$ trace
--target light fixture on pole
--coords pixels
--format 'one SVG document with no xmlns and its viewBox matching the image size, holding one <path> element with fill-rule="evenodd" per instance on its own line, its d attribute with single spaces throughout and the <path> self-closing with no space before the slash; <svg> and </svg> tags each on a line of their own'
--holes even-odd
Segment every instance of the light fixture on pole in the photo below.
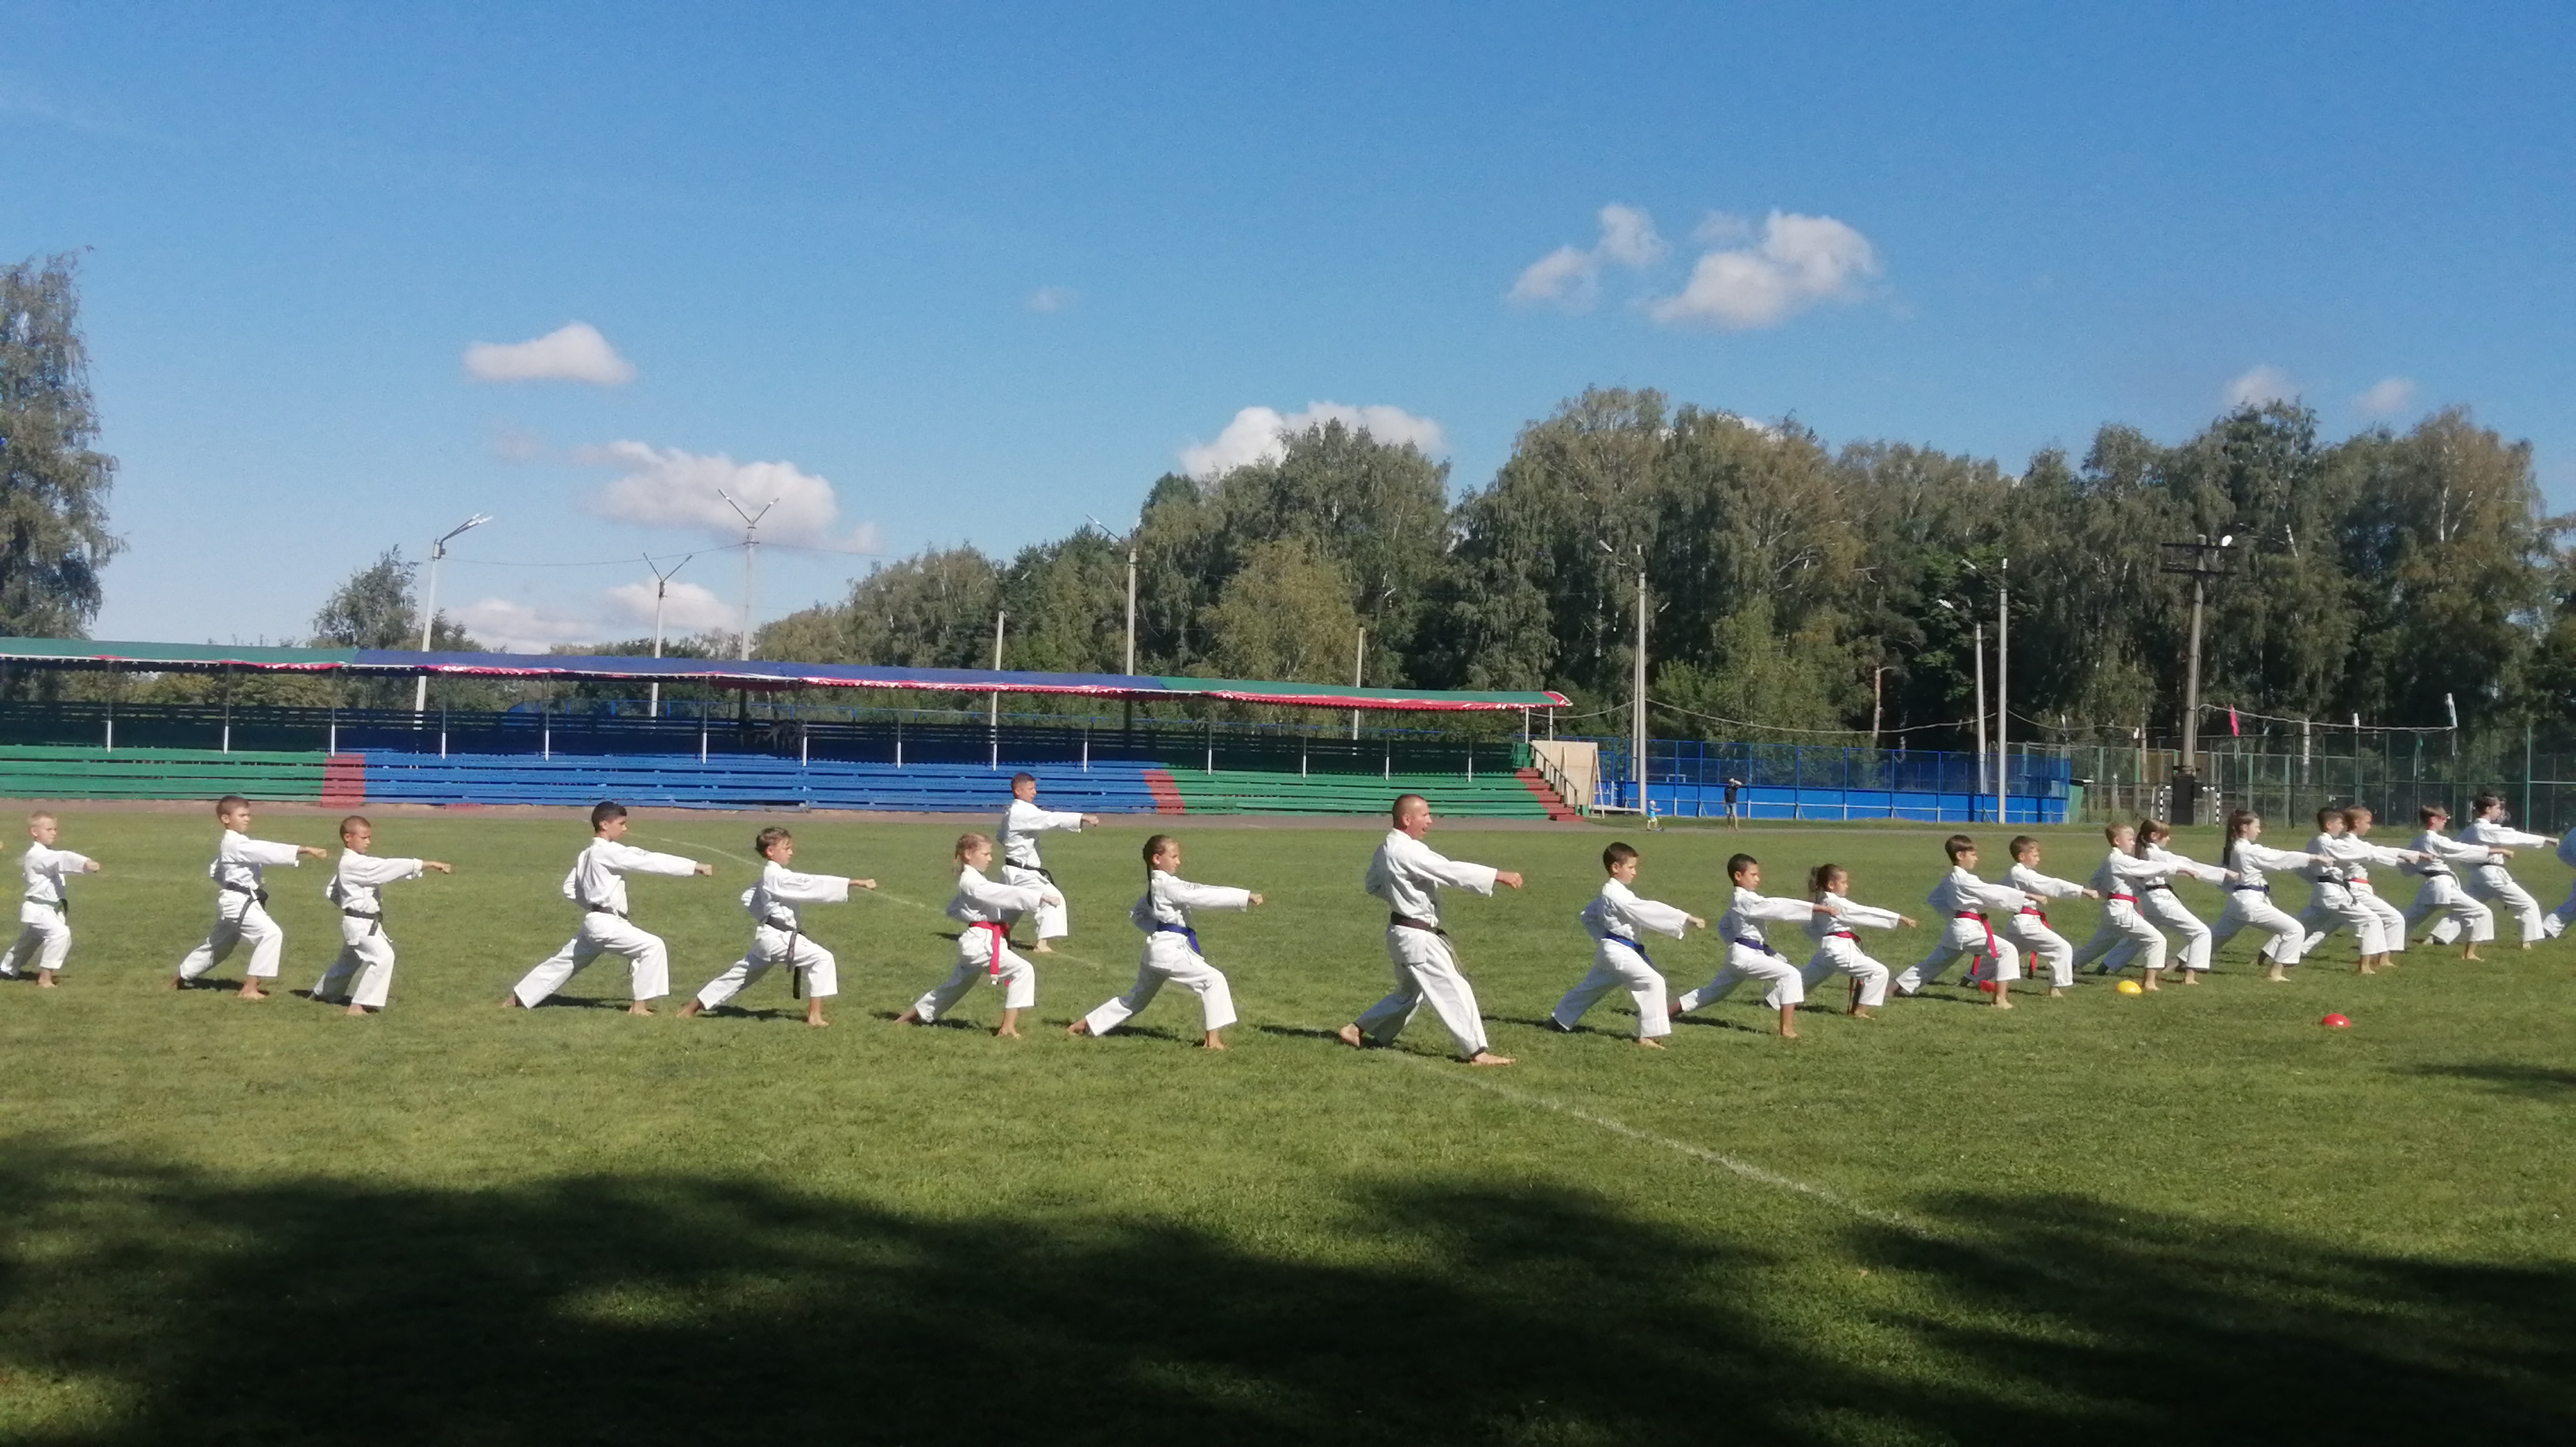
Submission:
<svg viewBox="0 0 2576 1447">
<path fill-rule="evenodd" d="M 425 573 L 420 650 L 425 653 L 431 650 L 436 613 L 435 604 L 438 563 L 446 556 L 448 543 L 464 533 L 492 521 L 491 515 L 476 513 L 459 525 L 433 541 Z M 427 675 L 425 671 L 416 679 L 415 717 L 425 714 Z"/>
<path fill-rule="evenodd" d="M 2168 555 L 2159 572 L 2192 578 L 2192 602 L 2187 659 L 2181 764 L 2173 789 L 2173 823 L 2187 825 L 2197 822 L 2199 783 L 2197 751 L 2203 628 L 2207 584 L 2211 579 L 2228 576 L 2233 534 L 2222 535 L 2214 544 L 2202 533 L 2194 541 L 2161 543 Z"/>
<path fill-rule="evenodd" d="M 643 560 L 656 577 L 653 656 L 657 661 L 664 656 L 664 612 L 668 583 L 695 555 L 685 555 L 667 572 L 659 568 L 649 554 L 643 555 Z M 648 717 L 659 718 L 659 677 L 651 681 Z"/>
<path fill-rule="evenodd" d="M 1624 559 L 1606 541 L 1595 539 L 1602 550 L 1612 558 L 1615 566 L 1633 569 L 1637 585 L 1635 646 L 1633 658 L 1631 747 L 1630 772 L 1637 789 L 1637 810 L 1642 814 L 1647 811 L 1647 634 L 1648 610 L 1647 581 L 1640 544 L 1633 546 L 1634 562 Z"/>
<path fill-rule="evenodd" d="M 762 517 L 775 506 L 778 499 L 774 498 L 757 512 L 751 512 L 720 488 L 719 494 L 743 520 L 745 527 L 744 551 L 745 575 L 742 630 L 739 651 L 740 660 L 750 659 L 752 643 L 754 569 L 757 545 L 756 529 Z"/>
</svg>

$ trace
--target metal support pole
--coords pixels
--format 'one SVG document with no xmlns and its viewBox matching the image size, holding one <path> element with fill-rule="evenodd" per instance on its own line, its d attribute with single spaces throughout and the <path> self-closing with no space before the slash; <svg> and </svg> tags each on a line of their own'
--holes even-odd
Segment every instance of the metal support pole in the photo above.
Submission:
<svg viewBox="0 0 2576 1447">
<path fill-rule="evenodd" d="M 1367 630 L 1365 624 L 1358 628 L 1355 654 L 1354 689 L 1364 687 L 1364 675 L 1366 636 Z M 1351 711 L 1350 726 L 1350 736 L 1353 741 L 1358 741 L 1360 725 L 1360 710 L 1355 706 Z"/>
<path fill-rule="evenodd" d="M 2001 826 L 2009 823 L 2008 740 L 2008 635 L 2009 559 L 2005 558 L 1999 561 L 1998 642 L 1996 678 L 1996 762 L 1995 766 L 1996 822 Z"/>
<path fill-rule="evenodd" d="M 1986 710 L 1986 686 L 1981 619 L 1972 624 L 1972 648 L 1974 655 L 1975 750 L 1976 755 L 1969 813 L 1970 823 L 1978 819 L 1978 796 L 1986 791 L 1989 753 L 1988 718 Z"/>
<path fill-rule="evenodd" d="M 1633 687 L 1631 772 L 1638 788 L 1637 807 L 1643 814 L 1648 804 L 1647 761 L 1647 636 L 1648 602 L 1647 583 L 1640 546 L 1637 551 L 1637 572 L 1636 634 Z"/>
</svg>

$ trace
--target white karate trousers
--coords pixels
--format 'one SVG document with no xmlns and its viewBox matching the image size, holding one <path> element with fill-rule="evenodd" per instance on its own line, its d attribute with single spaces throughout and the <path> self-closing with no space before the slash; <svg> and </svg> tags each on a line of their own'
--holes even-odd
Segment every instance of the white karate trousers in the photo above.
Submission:
<svg viewBox="0 0 2576 1447">
<path fill-rule="evenodd" d="M 1824 938 L 1801 972 L 1801 984 L 1804 989 L 1812 989 L 1833 973 L 1842 972 L 1859 985 L 1858 1005 L 1873 1008 L 1884 1005 L 1891 976 L 1888 967 L 1865 954 L 1849 933 L 1835 933 Z"/>
<path fill-rule="evenodd" d="M 1459 968 L 1445 936 L 1404 926 L 1388 925 L 1385 938 L 1395 989 L 1361 1014 L 1355 1021 L 1365 1040 L 1381 1046 L 1393 1043 L 1420 1007 L 1428 1004 L 1451 1037 L 1460 1059 L 1471 1059 L 1489 1046 L 1472 986 Z"/>
<path fill-rule="evenodd" d="M 1570 1030 L 1594 1004 L 1614 989 L 1626 989 L 1637 1011 L 1637 1038 L 1659 1038 L 1671 1034 L 1667 982 L 1641 951 L 1621 939 L 1598 940 L 1593 964 L 1587 974 L 1562 997 L 1550 1014 L 1559 1029 Z"/>
<path fill-rule="evenodd" d="M 2340 884 L 2319 884 L 2298 919 L 2305 932 L 2301 949 L 2303 955 L 2315 950 L 2327 936 L 2344 927 L 2351 927 L 2356 937 L 2358 953 L 2364 957 L 2377 954 L 2386 947 L 2381 917 L 2366 905 L 2360 903 L 2349 888 Z"/>
<path fill-rule="evenodd" d="M 254 897 L 223 890 L 218 902 L 218 920 L 206 938 L 180 961 L 178 976 L 187 982 L 199 979 L 229 957 L 238 944 L 248 943 L 252 951 L 246 974 L 253 979 L 272 979 L 278 975 L 284 934 Z"/>
<path fill-rule="evenodd" d="M 1991 933 L 1983 919 L 1954 917 L 1925 957 L 1898 975 L 1893 983 L 1900 993 L 1910 996 L 1939 979 L 1953 961 L 1963 955 L 1970 957 L 1969 981 L 1973 983 L 1992 977 L 2005 983 L 2020 978 L 2019 952 L 2009 940 Z M 1992 974 L 1988 974 L 1988 954 L 1991 946 Z"/>
<path fill-rule="evenodd" d="M 2273 937 L 2257 953 L 2262 959 L 2285 966 L 2297 964 L 2304 950 L 2307 927 L 2272 902 L 2267 892 L 2257 889 L 2229 887 L 2227 904 L 2214 928 L 2211 951 L 2221 950 L 2238 933 L 2249 928 Z"/>
<path fill-rule="evenodd" d="M 393 944 L 378 922 L 345 916 L 340 919 L 343 947 L 313 989 L 313 999 L 381 1009 L 386 1005 L 395 958 Z"/>
<path fill-rule="evenodd" d="M 2164 934 L 2148 921 L 2134 901 L 2113 896 L 2105 899 L 2096 931 L 2070 962 L 2070 970 L 2100 961 L 2103 973 L 2117 973 L 2133 957 L 2140 957 L 2144 972 L 2154 974 L 2166 968 L 2168 946 Z"/>
<path fill-rule="evenodd" d="M 804 993 L 813 998 L 830 998 L 837 994 L 836 958 L 830 952 L 803 935 L 792 935 L 769 924 L 759 925 L 745 954 L 702 988 L 694 997 L 701 1010 L 718 1009 L 774 968 L 786 966 L 805 971 Z"/>
<path fill-rule="evenodd" d="M 66 913 L 51 905 L 24 901 L 21 913 L 21 932 L 5 954 L 0 954 L 0 976 L 13 977 L 23 974 L 62 971 L 71 942 Z"/>
<path fill-rule="evenodd" d="M 571 977 L 605 953 L 626 957 L 630 965 L 630 999 L 642 1003 L 669 994 L 667 948 L 660 938 L 611 913 L 594 911 L 583 914 L 579 932 L 553 955 L 533 968 L 513 989 L 521 1005 L 532 1008 L 559 990 Z"/>
<path fill-rule="evenodd" d="M 2545 936 L 2544 915 L 2538 903 L 2501 864 L 2488 864 L 2476 868 L 2465 884 L 2470 895 L 2516 917 L 2520 928 L 2521 943 L 2528 944 L 2536 942 Z"/>
<path fill-rule="evenodd" d="M 2005 920 L 2001 933 L 2022 949 L 2029 958 L 2034 976 L 2044 964 L 2053 987 L 2065 988 L 2073 984 L 2074 946 L 2055 932 L 2041 913 L 2019 909 Z"/>
<path fill-rule="evenodd" d="M 1034 1006 L 1036 967 L 1007 947 L 1007 931 L 998 926 L 975 925 L 962 930 L 958 943 L 958 962 L 950 976 L 915 1001 L 911 1009 L 923 1023 L 933 1022 L 955 1007 L 980 979 L 991 978 L 1003 988 L 1005 1009 L 1026 1009 Z"/>
<path fill-rule="evenodd" d="M 1043 941 L 1069 936 L 1069 913 L 1067 905 L 1058 903 L 1042 903 L 1036 911 L 1036 939 Z M 1062 893 L 1040 871 L 1020 868 L 1004 862 L 1000 870 L 1001 882 Z"/>
<path fill-rule="evenodd" d="M 1140 959 L 1136 981 L 1127 993 L 1101 1004 L 1084 1017 L 1089 1032 L 1096 1037 L 1112 1032 L 1149 1005 L 1166 983 L 1179 986 L 1199 996 L 1203 1032 L 1217 1032 L 1237 1022 L 1227 978 L 1190 947 L 1186 936 L 1159 931 L 1149 935 Z"/>
<path fill-rule="evenodd" d="M 2426 876 L 2401 922 L 2409 930 L 2435 914 L 2441 915 L 2425 937 L 2432 943 L 2446 945 L 2458 939 L 2464 928 L 2471 943 L 2486 943 L 2495 937 L 2494 913 L 2488 905 L 2470 896 L 2453 874 Z M 2571 894 L 2571 903 L 2576 903 L 2576 894 Z"/>
<path fill-rule="evenodd" d="M 1679 997 L 1673 1003 L 1672 1014 L 1684 1014 L 1726 997 L 1745 978 L 1765 981 L 1769 987 L 1761 1001 L 1766 1008 L 1776 1009 L 1804 1002 L 1804 978 L 1800 969 L 1774 950 L 1754 948 L 1738 940 L 1729 943 L 1727 961 L 1708 983 Z"/>
<path fill-rule="evenodd" d="M 2357 882 L 2347 887 L 2351 908 L 2369 913 L 2377 923 L 2377 940 L 2382 951 L 2393 953 L 2405 951 L 2410 926 L 2405 915 L 2384 900 L 2365 882 Z M 2313 954 L 2326 939 L 2350 922 L 2344 914 L 2326 910 L 2314 901 L 2299 916 L 2310 932 L 2303 945 L 2303 953 Z"/>
</svg>

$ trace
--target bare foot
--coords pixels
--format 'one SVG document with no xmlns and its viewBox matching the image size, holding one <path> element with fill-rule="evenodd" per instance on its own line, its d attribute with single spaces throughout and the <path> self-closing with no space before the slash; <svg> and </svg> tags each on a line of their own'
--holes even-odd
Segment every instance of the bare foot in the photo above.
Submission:
<svg viewBox="0 0 2576 1447">
<path fill-rule="evenodd" d="M 49 989 L 57 988 L 57 982 L 51 973 L 40 973 L 37 982 L 39 988 Z"/>
<path fill-rule="evenodd" d="M 1480 1050 L 1477 1054 L 1469 1058 L 1465 1063 L 1474 1066 L 1484 1067 L 1497 1066 L 1509 1066 L 1516 1063 L 1515 1059 L 1496 1054 L 1488 1050 Z"/>
<path fill-rule="evenodd" d="M 1089 1036 L 1091 1032 L 1088 1026 L 1087 1019 L 1075 1019 L 1067 1028 L 1065 1033 L 1069 1036 L 1076 1037 Z"/>
<path fill-rule="evenodd" d="M 2143 977 L 2142 988 L 2144 992 L 2156 992 L 2160 990 L 2159 978 L 2156 972 L 2149 972 Z"/>
<path fill-rule="evenodd" d="M 1875 1010 L 1871 1007 L 1860 1005 L 1856 1005 L 1850 1008 L 1849 1014 L 1855 1018 L 1875 1018 Z"/>
<path fill-rule="evenodd" d="M 1052 954 L 1056 952 L 1048 942 L 1041 940 L 1032 947 L 1031 953 L 1038 954 Z"/>
<path fill-rule="evenodd" d="M 2048 998 L 2064 998 L 2066 991 L 2062 988 L 2052 986 L 2048 992 Z"/>
<path fill-rule="evenodd" d="M 514 990 L 506 994 L 500 1004 L 502 1008 L 526 1008 L 520 1001 Z"/>
<path fill-rule="evenodd" d="M 692 998 L 678 1012 L 679 1017 L 684 1018 L 694 1017 L 702 1013 L 702 1007 L 698 999 Z"/>
<path fill-rule="evenodd" d="M 353 1002 L 345 1007 L 343 1014 L 352 1017 L 363 1017 L 369 1013 L 366 1007 Z"/>
<path fill-rule="evenodd" d="M 1660 1050 L 1665 1048 L 1660 1039 L 1652 1037 L 1639 1037 L 1635 1043 L 1642 1048 Z"/>
<path fill-rule="evenodd" d="M 2185 970 L 2181 976 L 2181 983 L 2187 986 L 2196 986 L 2200 981 L 2201 972 Z"/>
<path fill-rule="evenodd" d="M 2476 953 L 2473 946 L 2464 951 L 2460 957 L 2464 961 L 2478 961 L 2482 958 Z"/>
<path fill-rule="evenodd" d="M 923 1025 L 927 1023 L 920 1016 L 916 1008 L 908 1008 L 896 1018 L 894 1023 L 901 1025 Z"/>
<path fill-rule="evenodd" d="M 2376 972 L 2371 964 L 2365 961 L 2359 963 L 2357 973 L 2364 975 L 2370 975 Z"/>
<path fill-rule="evenodd" d="M 2264 978 L 2268 982 L 2282 983 L 2288 982 L 2284 967 L 2276 965 L 2269 970 Z"/>
<path fill-rule="evenodd" d="M 1208 1032 L 1200 1043 L 1200 1048 L 1215 1051 L 1223 1051 L 1229 1048 L 1216 1032 Z"/>
<path fill-rule="evenodd" d="M 183 976 L 175 975 L 169 980 L 168 989 L 175 991 L 184 990 L 190 988 L 191 982 Z"/>
<path fill-rule="evenodd" d="M 1998 992 L 1994 1000 L 1991 1009 L 2006 1010 L 2016 1008 L 2003 993 Z"/>
<path fill-rule="evenodd" d="M 255 981 L 246 981 L 237 994 L 237 998 L 257 1000 L 263 1000 L 269 998 L 266 992 L 259 989 Z"/>
<path fill-rule="evenodd" d="M 818 1016 L 808 1018 L 805 1022 L 809 1028 L 828 1028 L 830 1023 L 827 1019 Z"/>
<path fill-rule="evenodd" d="M 1355 1023 L 1343 1027 L 1336 1032 L 1336 1038 L 1351 1048 L 1358 1049 L 1366 1048 L 1360 1028 Z"/>
<path fill-rule="evenodd" d="M 627 1007 L 625 1013 L 634 1016 L 651 1016 L 654 1012 L 648 1004 L 642 1001 L 634 1001 Z"/>
<path fill-rule="evenodd" d="M 1797 1039 L 1801 1037 L 1794 1027 L 1784 1023 L 1777 1037 L 1783 1039 Z"/>
<path fill-rule="evenodd" d="M 1013 1024 L 1006 1024 L 996 1027 L 994 1033 L 997 1038 L 1023 1038 L 1020 1031 Z"/>
</svg>

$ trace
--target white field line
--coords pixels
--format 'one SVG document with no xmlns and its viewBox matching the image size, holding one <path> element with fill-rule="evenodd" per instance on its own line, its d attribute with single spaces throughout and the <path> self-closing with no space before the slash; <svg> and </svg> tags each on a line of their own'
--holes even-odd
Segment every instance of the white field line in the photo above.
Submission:
<svg viewBox="0 0 2576 1447">
<path fill-rule="evenodd" d="M 1571 1118 L 1631 1142 L 1673 1152 L 1727 1172 L 1752 1183 L 1815 1200 L 1853 1216 L 1924 1240 L 1945 1241 L 1949 1238 L 1930 1225 L 1915 1218 L 1873 1207 L 1828 1188 L 1791 1177 L 1728 1154 L 1656 1134 L 1562 1101 L 1508 1086 L 1477 1069 L 1429 1060 L 1397 1049 L 1366 1053 L 1427 1070 L 1456 1083 L 1477 1088 L 1522 1105 Z M 642 836 L 756 865 L 759 861 L 725 850 L 662 836 Z M 889 901 L 929 912 L 938 912 L 933 906 L 880 891 L 876 892 Z M 1106 966 L 1060 949 L 1053 956 L 1098 969 Z"/>
</svg>

